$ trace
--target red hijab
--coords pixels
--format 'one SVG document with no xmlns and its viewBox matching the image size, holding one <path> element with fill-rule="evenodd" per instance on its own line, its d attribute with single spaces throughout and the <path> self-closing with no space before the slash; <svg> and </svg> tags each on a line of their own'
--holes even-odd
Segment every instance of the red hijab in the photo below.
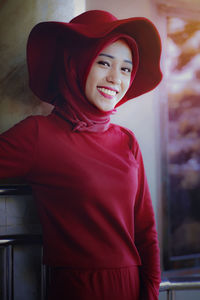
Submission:
<svg viewBox="0 0 200 300">
<path fill-rule="evenodd" d="M 110 116 L 116 109 L 107 112 L 101 111 L 88 101 L 85 95 L 85 86 L 88 75 L 94 60 L 102 50 L 102 49 L 119 39 L 123 39 L 131 49 L 133 60 L 133 69 L 131 75 L 130 86 L 134 79 L 137 71 L 139 62 L 139 58 L 137 45 L 133 38 L 124 34 L 113 34 L 102 39 L 85 39 L 87 38 L 80 39 L 79 43 L 80 47 L 77 47 L 77 42 L 72 41 L 70 52 L 69 50 L 69 45 L 66 52 L 65 46 L 60 46 L 59 62 L 57 66 L 56 79 L 54 78 L 58 86 L 59 94 L 55 98 L 54 103 L 56 105 L 53 112 L 72 124 L 73 131 L 79 131 L 102 132 L 108 129 L 110 120 Z M 76 48 L 72 46 L 76 44 Z"/>
</svg>

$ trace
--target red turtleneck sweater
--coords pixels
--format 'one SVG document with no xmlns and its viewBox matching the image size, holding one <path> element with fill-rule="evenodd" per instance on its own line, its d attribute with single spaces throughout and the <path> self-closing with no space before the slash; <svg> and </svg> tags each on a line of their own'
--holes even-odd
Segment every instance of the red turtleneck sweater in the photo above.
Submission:
<svg viewBox="0 0 200 300">
<path fill-rule="evenodd" d="M 53 113 L 48 116 L 36 116 L 27 118 L 0 136 L 0 178 L 15 177 L 21 177 L 31 184 L 36 201 L 43 229 L 44 241 L 44 263 L 53 266 L 64 266 L 76 268 L 116 268 L 126 266 L 139 266 L 144 284 L 149 294 L 155 295 L 146 299 L 156 299 L 160 280 L 159 252 L 155 222 L 150 195 L 145 175 L 141 153 L 137 142 L 131 131 L 117 125 L 111 124 L 106 132 L 75 132 L 71 130 L 71 125 Z"/>
</svg>

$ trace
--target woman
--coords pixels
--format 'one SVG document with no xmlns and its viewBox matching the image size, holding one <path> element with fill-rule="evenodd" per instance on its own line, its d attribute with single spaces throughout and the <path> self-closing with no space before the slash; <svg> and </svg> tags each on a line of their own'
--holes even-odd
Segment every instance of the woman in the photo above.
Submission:
<svg viewBox="0 0 200 300">
<path fill-rule="evenodd" d="M 159 64 L 161 47 L 158 32 L 149 20 L 142 18 L 132 18 L 124 20 L 118 20 L 112 15 L 104 11 L 88 11 L 73 19 L 70 23 L 50 22 L 40 23 L 33 28 L 28 41 L 27 56 L 31 90 L 41 99 L 54 105 L 53 112 L 48 116 L 31 116 L 0 136 L 0 177 L 21 177 L 31 185 L 35 197 L 43 228 L 44 250 L 44 263 L 51 267 L 51 280 L 48 299 L 105 300 L 111 299 L 120 300 L 152 300 L 158 299 L 160 276 L 159 252 L 154 215 L 140 150 L 133 133 L 125 128 L 110 123 L 110 115 L 114 112 L 116 107 L 131 99 L 155 88 L 161 79 Z"/>
</svg>

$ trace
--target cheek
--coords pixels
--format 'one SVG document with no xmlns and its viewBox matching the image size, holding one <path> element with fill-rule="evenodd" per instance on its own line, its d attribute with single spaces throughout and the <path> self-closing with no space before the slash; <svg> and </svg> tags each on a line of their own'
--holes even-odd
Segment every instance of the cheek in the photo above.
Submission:
<svg viewBox="0 0 200 300">
<path fill-rule="evenodd" d="M 126 78 L 123 82 L 123 88 L 125 94 L 128 90 L 130 86 L 131 81 L 130 78 Z"/>
<path fill-rule="evenodd" d="M 91 73 L 89 73 L 89 74 L 86 81 L 85 88 L 85 93 L 87 98 L 89 98 L 92 87 L 92 80 Z"/>
<path fill-rule="evenodd" d="M 96 78 L 96 74 L 94 70 L 91 70 L 88 75 L 86 82 L 86 87 L 87 91 L 89 89 L 93 89 L 96 84 L 97 79 Z"/>
<path fill-rule="evenodd" d="M 96 72 L 91 70 L 91 72 L 90 72 L 86 81 L 85 90 L 85 95 L 89 102 L 94 103 L 94 99 L 96 99 L 96 95 L 97 91 L 96 87 L 98 84 L 98 77 L 96 76 Z"/>
<path fill-rule="evenodd" d="M 87 94 L 89 93 L 91 94 L 96 92 L 96 87 L 101 84 L 102 84 L 105 76 L 105 71 L 95 66 L 96 67 L 91 68 L 91 69 L 88 75 L 85 86 L 85 94 L 87 91 Z M 85 95 L 87 96 L 89 95 Z"/>
</svg>

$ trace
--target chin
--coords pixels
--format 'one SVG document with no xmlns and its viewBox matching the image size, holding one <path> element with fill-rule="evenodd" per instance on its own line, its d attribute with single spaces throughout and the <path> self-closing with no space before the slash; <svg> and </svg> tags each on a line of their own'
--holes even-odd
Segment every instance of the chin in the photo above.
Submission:
<svg viewBox="0 0 200 300">
<path fill-rule="evenodd" d="M 103 112 L 108 112 L 113 110 L 114 108 L 114 106 L 109 106 L 111 107 L 98 107 L 99 110 Z"/>
<path fill-rule="evenodd" d="M 115 107 L 117 103 L 116 102 L 114 103 L 109 103 L 111 104 L 105 103 L 105 105 L 99 105 L 98 108 L 100 110 L 106 112 L 112 111 Z"/>
</svg>

